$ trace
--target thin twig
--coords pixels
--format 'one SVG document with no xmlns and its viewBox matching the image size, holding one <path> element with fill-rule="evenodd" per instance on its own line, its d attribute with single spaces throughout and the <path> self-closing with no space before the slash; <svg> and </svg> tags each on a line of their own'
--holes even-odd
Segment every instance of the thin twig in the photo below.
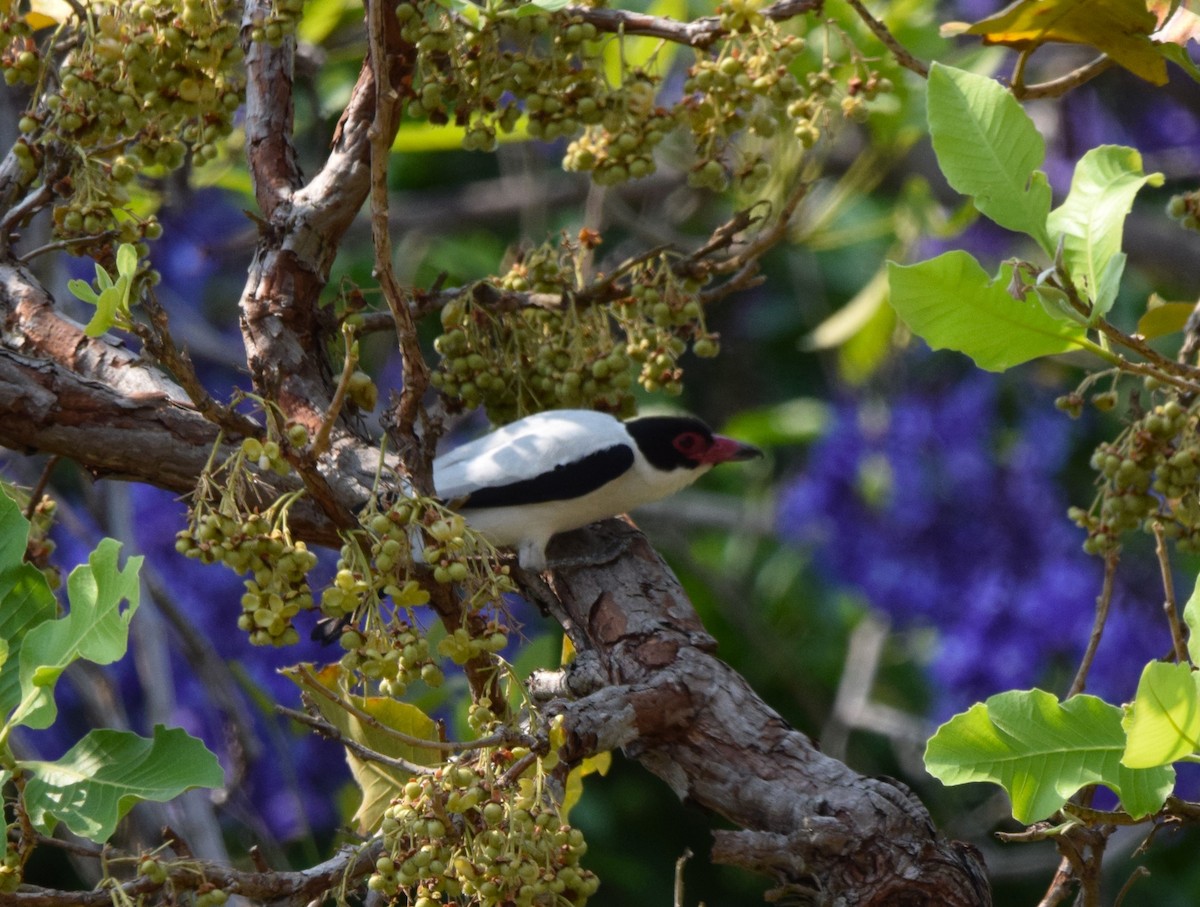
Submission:
<svg viewBox="0 0 1200 907">
<path fill-rule="evenodd" d="M 1096 653 L 1104 629 L 1112 599 L 1116 569 L 1119 559 L 1119 552 L 1115 549 L 1106 553 L 1103 584 L 1101 592 L 1097 599 L 1095 619 L 1089 640 L 1075 677 L 1068 692 L 1068 698 L 1083 692 L 1088 674 Z"/>
<path fill-rule="evenodd" d="M 1156 540 L 1156 552 L 1160 568 L 1164 593 L 1163 609 L 1169 625 L 1176 661 L 1185 664 L 1189 661 L 1183 627 L 1178 612 L 1172 572 L 1163 527 L 1160 522 L 1156 521 L 1152 525 L 1152 530 Z"/>
<path fill-rule="evenodd" d="M 523 774 L 525 770 L 534 764 L 542 756 L 537 751 L 532 750 L 516 760 L 500 777 L 496 782 L 496 786 L 502 789 L 510 785 Z"/>
<path fill-rule="evenodd" d="M 675 869 L 675 877 L 673 901 L 673 907 L 683 907 L 684 903 L 684 871 L 686 864 L 691 858 L 694 855 L 690 848 L 685 848 L 680 857 L 676 860 Z"/>
<path fill-rule="evenodd" d="M 1114 903 L 1114 907 L 1121 907 L 1124 903 L 1125 899 L 1133 885 L 1139 880 L 1150 876 L 1152 872 L 1144 866 L 1136 866 L 1132 873 L 1119 892 Z"/>
<path fill-rule="evenodd" d="M 50 203 L 54 196 L 50 183 L 46 182 L 35 190 L 27 195 L 17 204 L 10 208 L 4 218 L 0 222 L 0 236 L 7 237 L 11 231 L 27 217 L 31 217 L 39 210 Z M 21 257 L 19 261 L 23 263 L 30 258 L 40 254 L 41 250 L 36 249 Z M 50 244 L 61 246 L 62 242 Z"/>
<path fill-rule="evenodd" d="M 923 78 L 928 78 L 929 68 L 903 47 L 882 22 L 875 18 L 859 0 L 845 0 L 855 11 L 871 31 L 891 52 L 899 64 Z"/>
<path fill-rule="evenodd" d="M 431 775 L 437 771 L 436 767 L 417 764 L 401 758 L 388 756 L 371 749 L 360 743 L 343 735 L 339 729 L 324 719 L 277 704 L 274 708 L 277 712 L 312 728 L 325 737 L 339 743 L 362 760 L 379 763 L 414 775 Z"/>
<path fill-rule="evenodd" d="M 1107 320 L 1101 319 L 1097 325 L 1101 332 L 1111 340 L 1138 354 L 1166 374 L 1156 376 L 1162 380 L 1171 381 L 1174 376 L 1187 380 L 1190 384 L 1182 384 L 1177 381 L 1172 381 L 1184 391 L 1195 392 L 1200 381 L 1200 368 L 1176 361 L 1162 355 L 1139 336 L 1127 334 Z"/>
<path fill-rule="evenodd" d="M 429 384 L 429 370 L 421 350 L 408 296 L 396 280 L 393 268 L 388 215 L 389 208 L 387 174 L 394 134 L 394 124 L 398 121 L 402 99 L 394 85 L 392 69 L 397 57 L 398 23 L 389 4 L 373 1 L 369 6 L 370 65 L 374 74 L 375 90 L 375 114 L 370 130 L 370 204 L 374 259 L 374 274 L 394 319 L 399 349 L 402 356 L 402 387 L 394 421 L 399 447 L 416 493 L 427 496 L 433 496 L 432 470 L 433 438 L 427 431 L 425 444 L 420 443 L 416 431 L 417 421 L 427 422 L 420 402 Z"/>
<path fill-rule="evenodd" d="M 1020 50 L 1017 56 L 1010 81 L 1012 94 L 1019 98 L 1023 96 L 1026 86 L 1024 81 L 1027 64 L 1032 51 L 1029 48 Z"/>
<path fill-rule="evenodd" d="M 1013 94 L 1019 100 L 1028 100 L 1058 97 L 1098 76 L 1114 65 L 1114 61 L 1106 55 L 1102 54 L 1090 62 L 1058 78 L 1029 86 L 1023 86 L 1019 93 L 1017 86 L 1013 84 Z"/>
<path fill-rule="evenodd" d="M 217 403 L 197 375 L 189 355 L 176 344 L 170 332 L 168 316 L 153 290 L 149 288 L 143 293 L 141 304 L 148 317 L 148 324 L 135 323 L 132 330 L 142 341 L 144 349 L 164 368 L 171 374 L 200 414 L 228 434 L 236 437 L 261 435 L 263 429 L 252 420 L 230 408 Z"/>
<path fill-rule="evenodd" d="M 570 6 L 563 10 L 567 15 L 593 25 L 600 31 L 608 33 L 651 37 L 700 49 L 705 48 L 731 33 L 722 27 L 718 16 L 709 16 L 686 22 L 619 9 Z M 778 0 L 760 10 L 763 16 L 774 21 L 785 21 L 805 13 L 821 11 L 825 0 Z"/>
<path fill-rule="evenodd" d="M 331 431 L 339 416 L 347 395 L 351 379 L 358 366 L 358 359 L 354 345 L 354 328 L 347 324 L 343 324 L 343 334 L 346 346 L 346 352 L 342 372 L 327 411 L 322 421 L 312 445 L 311 454 L 314 459 L 318 459 L 328 446 Z"/>
<path fill-rule="evenodd" d="M 61 458 L 59 455 L 52 455 L 45 464 L 35 487 L 30 491 L 28 503 L 25 512 L 25 518 L 31 522 L 51 477 L 51 473 Z"/>
</svg>

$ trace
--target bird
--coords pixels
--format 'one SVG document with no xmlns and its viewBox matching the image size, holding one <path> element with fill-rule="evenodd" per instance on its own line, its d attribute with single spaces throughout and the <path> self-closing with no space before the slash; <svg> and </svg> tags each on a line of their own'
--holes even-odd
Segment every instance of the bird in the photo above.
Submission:
<svg viewBox="0 0 1200 907">
<path fill-rule="evenodd" d="M 624 421 L 599 411 L 564 409 L 531 414 L 435 458 L 433 465 L 433 484 L 440 499 L 494 546 L 516 548 L 519 566 L 538 573 L 547 569 L 546 546 L 554 535 L 623 513 L 678 492 L 719 463 L 761 457 L 760 449 L 714 433 L 701 419 L 686 415 L 651 415 Z"/>
</svg>

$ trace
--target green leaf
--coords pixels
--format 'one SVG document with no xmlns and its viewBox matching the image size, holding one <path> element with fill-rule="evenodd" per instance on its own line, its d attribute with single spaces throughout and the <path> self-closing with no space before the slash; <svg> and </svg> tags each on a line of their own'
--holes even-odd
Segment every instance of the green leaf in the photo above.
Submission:
<svg viewBox="0 0 1200 907">
<path fill-rule="evenodd" d="M 1105 314 L 1115 299 L 1124 262 L 1113 263 L 1121 253 L 1123 227 L 1137 193 L 1147 183 L 1157 186 L 1162 184 L 1162 174 L 1143 174 L 1141 156 L 1136 150 L 1122 146 L 1104 145 L 1088 151 L 1076 165 L 1070 190 L 1063 204 L 1048 215 L 1047 226 L 1053 241 L 1063 238 L 1064 260 L 1075 284 L 1083 296 L 1093 301 L 1093 320 Z"/>
<path fill-rule="evenodd" d="M 934 63 L 928 76 L 927 113 L 933 146 L 942 172 L 953 189 L 972 197 L 979 211 L 1003 227 L 1025 233 L 1037 241 L 1048 255 L 1055 252 L 1046 232 L 1046 218 L 1051 206 L 1051 191 L 1044 173 L 1035 169 L 1045 160 L 1044 140 L 1016 100 L 996 80 Z"/>
<path fill-rule="evenodd" d="M 1089 323 L 1093 324 L 1111 309 L 1116 300 L 1127 259 L 1125 252 L 1118 252 L 1109 259 L 1100 275 L 1098 287 L 1096 294 L 1093 298 L 1092 311 Z"/>
<path fill-rule="evenodd" d="M 121 243 L 118 248 L 116 256 L 116 261 L 119 277 L 131 281 L 136 275 L 138 263 L 138 257 L 136 247 L 128 243 Z"/>
<path fill-rule="evenodd" d="M 1157 51 L 1166 59 L 1177 64 L 1195 81 L 1200 82 L 1200 69 L 1191 58 L 1187 49 L 1177 44 L 1169 43 L 1156 44 Z"/>
<path fill-rule="evenodd" d="M 386 729 L 392 729 L 410 737 L 432 741 L 439 740 L 436 723 L 417 706 L 387 697 L 362 697 L 349 694 L 337 687 L 335 670 L 327 668 L 307 676 L 296 667 L 280 671 L 304 690 L 314 687 L 310 677 L 354 708 L 369 715 Z M 387 731 L 373 725 L 320 693 L 312 696 L 323 717 L 347 738 L 381 754 L 421 765 L 435 765 L 441 760 L 439 751 L 402 742 Z M 355 815 L 359 830 L 365 834 L 377 829 L 385 811 L 401 787 L 411 778 L 411 773 L 375 761 L 365 760 L 347 749 L 347 758 L 351 771 L 363 794 L 363 799 Z"/>
<path fill-rule="evenodd" d="M 1063 320 L 1074 321 L 1080 324 L 1086 324 L 1086 318 L 1071 306 L 1068 294 L 1058 287 L 1047 284 L 1037 284 L 1029 287 L 1029 291 L 1038 301 L 1046 313 L 1056 320 Z"/>
<path fill-rule="evenodd" d="M 1198 575 L 1192 592 L 1183 609 L 1183 619 L 1189 630 L 1187 645 L 1189 659 L 1194 664 L 1200 665 L 1200 575 Z"/>
<path fill-rule="evenodd" d="M 85 327 L 83 332 L 90 337 L 97 337 L 101 336 L 114 326 L 116 314 L 123 296 L 121 287 L 109 287 L 103 291 L 95 301 L 96 311 Z"/>
<path fill-rule="evenodd" d="M 995 280 L 991 280 L 975 259 L 964 251 L 956 250 L 908 267 L 889 262 L 890 302 L 901 319 L 934 349 L 952 349 L 969 355 L 979 367 L 998 372 L 1035 358 L 1092 346 L 1082 325 L 1050 316 L 1039 303 L 1027 297 L 1017 301 L 1007 291 L 1012 279 L 1012 264 L 1004 264 Z"/>
<path fill-rule="evenodd" d="M 57 713 L 53 695 L 56 674 L 78 659 L 83 658 L 98 664 L 109 664 L 125 656 L 129 622 L 137 608 L 139 600 L 138 572 L 143 558 L 131 556 L 123 570 L 116 565 L 120 544 L 113 539 L 103 539 L 89 558 L 89 563 L 75 568 L 67 579 L 70 612 L 62 619 L 44 622 L 28 632 L 21 648 L 19 674 L 22 700 L 12 720 L 36 729 L 52 725 Z M 120 607 L 123 601 L 129 602 L 124 612 Z"/>
<path fill-rule="evenodd" d="M 68 290 L 77 298 L 86 303 L 93 305 L 97 304 L 99 297 L 90 285 L 86 281 L 79 279 L 73 279 L 68 281 Z"/>
<path fill-rule="evenodd" d="M 96 280 L 96 284 L 101 292 L 114 286 L 114 282 L 107 270 L 98 263 L 95 264 Z"/>
<path fill-rule="evenodd" d="M 1149 768 L 1172 763 L 1196 751 L 1200 742 L 1200 695 L 1197 690 L 1197 679 L 1189 664 L 1150 662 L 1143 670 L 1133 703 L 1128 706 L 1122 723 L 1128 739 L 1121 763 L 1130 768 Z"/>
<path fill-rule="evenodd" d="M 18 763 L 28 777 L 24 793 L 24 805 L 35 827 L 49 835 L 60 821 L 75 833 L 98 843 L 108 840 L 120 819 L 139 801 L 167 801 L 194 787 L 218 787 L 224 783 L 224 774 L 215 756 L 199 741 L 180 729 L 168 729 L 158 724 L 151 740 L 129 732 L 106 729 L 93 730 L 56 762 L 31 761 Z"/>
<path fill-rule="evenodd" d="M 1003 786 L 1012 801 L 1014 817 L 1026 824 L 1047 818 L 1063 806 L 1067 799 L 1086 785 L 1102 784 L 1117 792 L 1127 813 L 1136 818 L 1156 811 L 1174 786 L 1173 768 L 1131 769 L 1120 763 L 1126 737 L 1121 725 L 1122 710 L 1093 696 L 1079 695 L 1061 703 L 1052 694 L 1038 690 L 1002 692 L 943 723 L 928 743 L 925 758 L 926 769 L 949 786 L 982 780 Z"/>
<path fill-rule="evenodd" d="M 19 706 L 22 697 L 19 675 L 19 653 L 29 632 L 56 616 L 57 603 L 45 577 L 35 566 L 23 561 L 28 539 L 29 525 L 18 504 L 0 491 L 0 637 L 4 642 L 8 657 L 0 667 L 0 719 L 5 719 Z"/>
</svg>

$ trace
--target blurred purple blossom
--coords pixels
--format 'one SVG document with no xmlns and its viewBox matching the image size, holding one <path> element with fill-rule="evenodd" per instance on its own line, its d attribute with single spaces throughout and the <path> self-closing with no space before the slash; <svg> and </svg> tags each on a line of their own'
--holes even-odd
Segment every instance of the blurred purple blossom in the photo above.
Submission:
<svg viewBox="0 0 1200 907">
<path fill-rule="evenodd" d="M 846 399 L 837 404 L 829 431 L 812 449 L 805 472 L 782 494 L 779 515 L 780 534 L 812 549 L 817 573 L 834 585 L 855 589 L 902 627 L 926 625 L 939 629 L 939 644 L 929 670 L 939 716 L 1003 690 L 1046 682 L 1052 668 L 1073 671 L 1088 638 L 1103 574 L 1101 562 L 1081 551 L 1082 535 L 1065 516 L 1069 502 L 1057 478 L 1070 460 L 1078 426 L 1054 410 L 1049 393 L 1022 384 L 1005 394 L 1005 379 L 973 372 L 954 385 L 900 391 L 888 400 Z M 1162 648 L 1165 629 L 1152 606 L 1120 586 L 1088 690 L 1120 699 L 1131 695 L 1142 665 Z"/>
</svg>

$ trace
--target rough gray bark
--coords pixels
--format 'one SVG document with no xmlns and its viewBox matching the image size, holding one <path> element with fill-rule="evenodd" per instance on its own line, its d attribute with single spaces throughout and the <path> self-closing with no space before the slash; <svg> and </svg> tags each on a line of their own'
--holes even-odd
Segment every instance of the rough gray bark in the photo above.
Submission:
<svg viewBox="0 0 1200 907">
<path fill-rule="evenodd" d="M 567 717 L 568 757 L 620 747 L 671 786 L 680 798 L 713 810 L 741 827 L 739 831 L 715 831 L 714 860 L 770 875 L 780 884 L 776 894 L 820 904 L 861 905 L 979 905 L 991 903 L 981 857 L 972 847 L 941 837 L 922 804 L 903 783 L 887 778 L 867 778 L 821 753 L 809 738 L 792 728 L 755 694 L 743 678 L 715 655 L 716 641 L 704 630 L 679 582 L 639 531 L 615 519 L 560 538 L 551 553 L 559 559 L 552 582 L 581 661 L 567 685 L 583 696 L 553 703 Z M 596 560 L 595 551 L 616 552 Z"/>
</svg>

